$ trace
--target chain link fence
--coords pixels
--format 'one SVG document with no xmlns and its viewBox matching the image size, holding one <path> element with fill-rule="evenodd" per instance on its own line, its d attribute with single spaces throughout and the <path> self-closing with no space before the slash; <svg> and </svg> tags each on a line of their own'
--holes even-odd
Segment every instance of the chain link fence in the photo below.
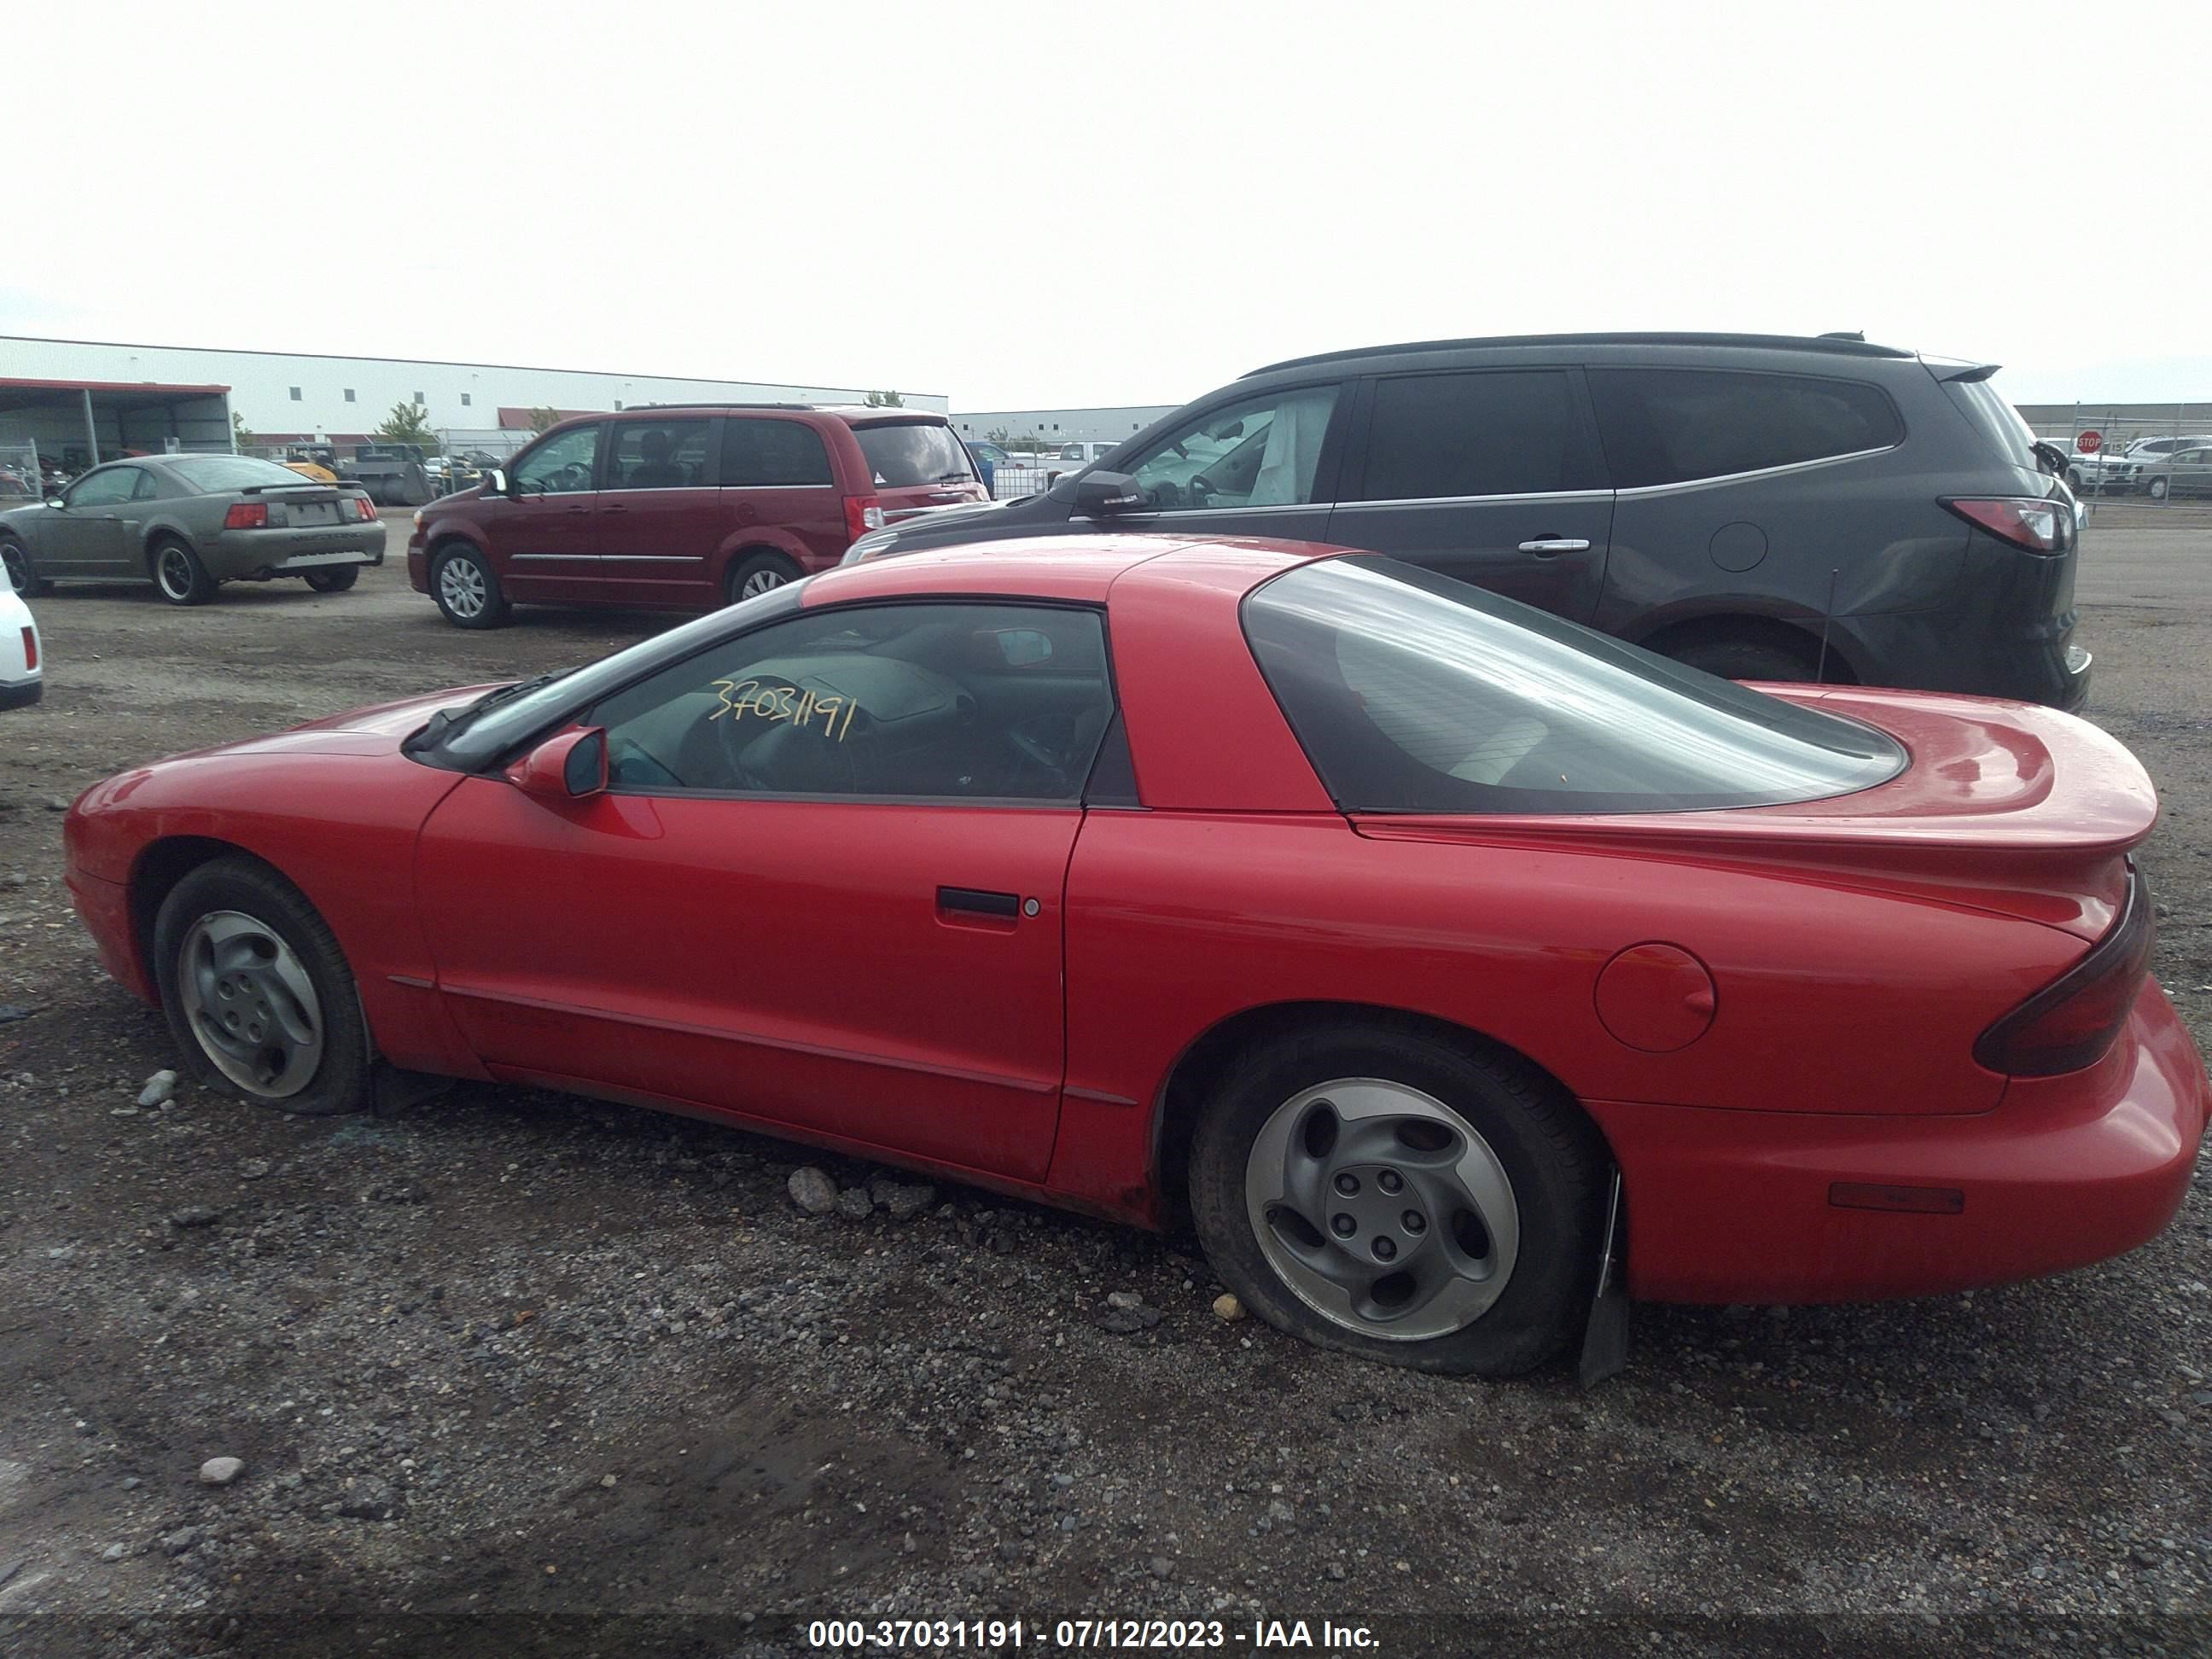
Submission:
<svg viewBox="0 0 2212 1659">
<path fill-rule="evenodd" d="M 35 444 L 26 442 L 0 442 L 0 511 L 40 500 L 44 495 L 40 460 Z"/>
<path fill-rule="evenodd" d="M 2191 510 L 2212 518 L 2212 405 L 2184 404 L 2159 416 L 2147 418 L 2142 411 L 2078 405 L 2064 423 L 2046 421 L 2035 426 L 2036 436 L 2062 453 L 2066 479 L 2080 499 L 2100 510 L 2120 509 Z"/>
</svg>

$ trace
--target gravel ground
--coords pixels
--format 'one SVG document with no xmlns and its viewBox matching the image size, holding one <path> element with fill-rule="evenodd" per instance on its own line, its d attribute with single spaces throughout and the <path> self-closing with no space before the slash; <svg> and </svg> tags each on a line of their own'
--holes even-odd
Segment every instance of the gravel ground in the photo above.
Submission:
<svg viewBox="0 0 2212 1659">
<path fill-rule="evenodd" d="M 58 806 L 88 782 L 140 759 L 410 692 L 580 660 L 653 630 L 655 619 L 532 614 L 502 634 L 456 632 L 388 566 L 339 597 L 274 584 L 179 613 L 141 589 L 68 589 L 39 604 L 50 660 L 47 701 L 0 724 L 0 1002 L 33 1012 L 0 1024 L 0 1644 L 22 1651 L 166 1652 L 803 1650 L 811 1618 L 1020 1618 L 1034 1647 L 1065 1617 L 1220 1619 L 1225 1647 L 1252 1647 L 1255 1618 L 1364 1624 L 1384 1651 L 1644 1650 L 2090 1648 L 2179 1654 L 2212 1644 L 2212 1297 L 2206 1176 L 2164 1237 L 2126 1259 L 2045 1283 L 1917 1304 L 1806 1310 L 1638 1308 L 1628 1373 L 1585 1394 L 1563 1368 L 1510 1386 L 1408 1376 L 1317 1352 L 1212 1310 L 1220 1289 L 1192 1246 L 808 1153 L 718 1127 L 536 1092 L 467 1084 L 392 1117 L 295 1121 L 189 1089 L 141 1106 L 142 1087 L 174 1059 L 160 1022 L 100 973 L 63 890 Z M 2158 971 L 2212 1045 L 2212 516 L 2107 510 L 2089 534 L 2080 586 L 2098 673 L 2092 714 L 2144 757 L 2167 805 L 2146 860 L 2161 906 Z M 802 1166 L 840 1189 L 823 1216 L 793 1201 Z M 216 1457 L 242 1461 L 228 1485 L 201 1477 Z"/>
</svg>

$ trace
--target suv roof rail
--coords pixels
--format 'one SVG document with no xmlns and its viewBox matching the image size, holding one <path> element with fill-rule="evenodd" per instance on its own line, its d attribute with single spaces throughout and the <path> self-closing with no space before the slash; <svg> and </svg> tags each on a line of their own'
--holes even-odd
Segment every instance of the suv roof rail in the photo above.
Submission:
<svg viewBox="0 0 2212 1659">
<path fill-rule="evenodd" d="M 1809 337 L 1737 333 L 1654 331 L 1613 333 L 1597 332 L 1469 337 L 1378 345 L 1302 356 L 1262 366 L 1239 378 L 1248 378 L 1283 369 L 1370 357 L 1490 347 L 1575 345 L 1638 345 L 1728 347 L 1798 350 L 1850 356 L 1911 359 L 1912 352 L 1832 335 Z"/>
<path fill-rule="evenodd" d="M 724 399 L 684 402 L 659 402 L 632 404 L 623 410 L 611 412 L 626 413 L 666 410 L 716 410 L 734 409 L 811 411 L 829 406 L 803 402 L 763 402 Z"/>
</svg>

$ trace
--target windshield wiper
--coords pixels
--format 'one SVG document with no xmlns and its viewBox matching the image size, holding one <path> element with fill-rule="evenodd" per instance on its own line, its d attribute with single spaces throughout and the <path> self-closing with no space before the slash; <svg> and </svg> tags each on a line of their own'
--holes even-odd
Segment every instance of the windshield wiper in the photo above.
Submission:
<svg viewBox="0 0 2212 1659">
<path fill-rule="evenodd" d="M 526 680 L 497 687 L 457 709 L 441 709 L 433 715 L 428 724 L 407 744 L 407 753 L 431 746 L 440 741 L 448 732 L 483 712 L 544 686 L 574 672 L 562 667 Z"/>
<path fill-rule="evenodd" d="M 952 471 L 938 476 L 932 481 L 936 483 L 959 482 L 967 482 L 974 478 L 975 475 L 966 471 Z"/>
</svg>

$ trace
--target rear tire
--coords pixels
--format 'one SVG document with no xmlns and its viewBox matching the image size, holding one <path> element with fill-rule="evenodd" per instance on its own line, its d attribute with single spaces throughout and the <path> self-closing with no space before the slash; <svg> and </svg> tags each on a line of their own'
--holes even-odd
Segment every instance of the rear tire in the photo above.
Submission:
<svg viewBox="0 0 2212 1659">
<path fill-rule="evenodd" d="M 353 976 L 334 936 L 311 902 L 276 871 L 256 860 L 239 855 L 199 866 L 177 884 L 157 913 L 154 933 L 155 967 L 164 1013 L 185 1066 L 206 1085 L 287 1113 L 324 1116 L 360 1109 L 370 1097 L 370 1045 Z"/>
<path fill-rule="evenodd" d="M 149 550 L 151 571 L 158 592 L 166 601 L 177 606 L 195 606 L 208 604 L 215 598 L 218 586 L 195 550 L 180 538 L 171 536 L 156 540 Z"/>
<path fill-rule="evenodd" d="M 2147 492 L 2152 501 L 2162 501 L 2167 499 L 2170 489 L 2169 478 L 2161 476 L 2151 479 L 2147 487 Z"/>
<path fill-rule="evenodd" d="M 35 597 L 47 590 L 48 583 L 36 572 L 27 549 L 18 540 L 11 537 L 0 538 L 0 568 L 3 568 L 9 587 L 19 596 L 25 599 Z"/>
<path fill-rule="evenodd" d="M 1253 1051 L 1228 1073 L 1200 1117 L 1192 1144 L 1188 1182 L 1196 1231 L 1214 1268 L 1243 1302 L 1272 1326 L 1318 1345 L 1420 1370 L 1504 1377 L 1527 1371 L 1560 1352 L 1586 1316 L 1594 1287 L 1607 1153 L 1594 1127 L 1556 1085 L 1516 1058 L 1381 1021 L 1325 1024 Z"/>
<path fill-rule="evenodd" d="M 307 585 L 316 592 L 331 593 L 347 591 L 354 587 L 357 580 L 360 566 L 349 566 L 331 569 L 309 573 L 306 577 Z"/>
<path fill-rule="evenodd" d="M 803 574 L 795 562 L 781 554 L 765 551 L 751 554 L 734 562 L 726 572 L 724 582 L 724 604 L 734 604 L 795 580 Z"/>
<path fill-rule="evenodd" d="M 1784 647 L 1761 641 L 1721 638 L 1686 643 L 1679 648 L 1663 649 L 1662 653 L 1686 665 L 1728 679 L 1810 683 L 1815 677 L 1814 661 Z"/>
<path fill-rule="evenodd" d="M 511 611 L 495 574 L 491 570 L 483 555 L 471 546 L 465 544 L 448 549 L 434 558 L 429 576 L 433 598 L 448 621 L 465 629 L 488 629 L 502 626 L 510 619 Z"/>
</svg>

